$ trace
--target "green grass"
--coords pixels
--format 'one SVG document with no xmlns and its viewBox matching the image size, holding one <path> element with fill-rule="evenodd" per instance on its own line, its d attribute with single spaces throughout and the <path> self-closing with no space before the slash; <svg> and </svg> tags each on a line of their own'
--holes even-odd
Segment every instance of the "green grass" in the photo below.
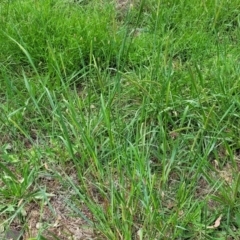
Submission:
<svg viewBox="0 0 240 240">
<path fill-rule="evenodd" d="M 44 179 L 48 177 L 60 183 L 64 198 L 73 216 L 84 219 L 88 228 L 93 230 L 98 239 L 240 239 L 240 213 L 240 177 L 239 173 L 240 159 L 240 66 L 239 62 L 240 14 L 239 1 L 195 1 L 185 0 L 173 1 L 143 0 L 135 1 L 125 13 L 115 8 L 114 1 L 103 1 L 87 0 L 77 3 L 73 1 L 49 0 L 42 1 L 26 0 L 4 1 L 0 5 L 0 159 L 0 216 L 1 230 L 20 224 L 23 232 L 29 231 L 28 205 L 38 205 L 40 214 L 45 205 L 53 206 L 51 199 L 53 190 Z M 51 226 L 46 223 L 32 239 L 44 239 L 44 231 Z M 221 214 L 220 226 L 209 228 Z"/>
</svg>

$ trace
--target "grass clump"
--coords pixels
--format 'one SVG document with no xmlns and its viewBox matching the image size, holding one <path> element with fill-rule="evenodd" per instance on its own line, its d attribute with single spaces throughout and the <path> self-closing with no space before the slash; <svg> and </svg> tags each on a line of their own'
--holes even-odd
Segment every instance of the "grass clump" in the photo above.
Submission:
<svg viewBox="0 0 240 240">
<path fill-rule="evenodd" d="M 40 4 L 33 1 L 25 1 L 21 3 L 17 1 L 14 3 L 6 3 L 2 7 L 7 9 L 6 15 L 3 19 L 3 24 L 2 39 L 4 39 L 5 44 L 2 49 L 3 56 L 9 56 L 9 64 L 14 66 L 19 65 L 24 66 L 29 64 L 29 60 L 26 56 L 27 52 L 31 58 L 36 69 L 48 75 L 59 76 L 67 76 L 74 72 L 78 72 L 88 65 L 90 59 L 94 55 L 96 59 L 102 62 L 102 67 L 106 67 L 109 62 L 114 61 L 114 54 L 112 47 L 117 41 L 112 34 L 113 30 L 113 24 L 109 24 L 109 20 L 113 20 L 114 17 L 111 5 L 100 6 L 100 4 L 95 5 L 91 5 L 87 8 L 77 4 L 71 4 L 59 1 L 46 1 Z M 97 12 L 101 9 L 101 15 Z M 108 45 L 109 48 L 103 47 Z"/>
<path fill-rule="evenodd" d="M 53 236 L 57 239 L 77 238 L 90 236 L 102 239 L 239 239 L 239 148 L 239 69 L 238 65 L 239 5 L 237 1 L 200 2 L 184 1 L 131 1 L 126 9 L 120 8 L 117 1 L 70 1 L 48 0 L 41 3 L 31 0 L 3 2 L 1 6 L 0 57 L 0 93 L 1 165 L 0 189 L 1 229 L 5 237 L 16 230 L 27 239 L 47 239 Z"/>
</svg>

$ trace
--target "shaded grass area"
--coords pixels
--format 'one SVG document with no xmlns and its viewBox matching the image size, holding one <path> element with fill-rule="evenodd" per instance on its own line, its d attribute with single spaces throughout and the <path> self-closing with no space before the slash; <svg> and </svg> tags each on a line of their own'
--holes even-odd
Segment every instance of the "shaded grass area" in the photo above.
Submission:
<svg viewBox="0 0 240 240">
<path fill-rule="evenodd" d="M 76 2 L 52 0 L 41 2 L 26 0 L 22 1 L 2 1 L 0 8 L 0 85 L 1 154 L 0 207 L 3 229 L 18 224 L 26 239 L 47 237 L 45 231 L 54 226 L 53 222 L 41 219 L 44 205 L 53 206 L 58 194 L 53 184 L 49 184 L 50 179 L 61 185 L 61 192 L 69 209 L 63 214 L 82 219 L 97 239 L 238 239 L 240 219 L 239 206 L 239 170 L 240 150 L 239 111 L 240 107 L 239 88 L 239 6 L 238 1 L 200 1 L 132 1 L 126 9 L 117 8 L 113 1 L 84 1 Z M 30 227 L 29 204 L 39 205 L 39 225 Z M 66 238 L 54 231 L 55 239 Z M 32 228 L 39 230 L 33 233 Z"/>
</svg>

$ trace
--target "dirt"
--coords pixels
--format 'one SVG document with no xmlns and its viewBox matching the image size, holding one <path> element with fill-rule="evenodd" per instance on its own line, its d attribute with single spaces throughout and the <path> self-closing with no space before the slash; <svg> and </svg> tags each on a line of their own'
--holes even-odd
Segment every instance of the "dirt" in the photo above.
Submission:
<svg viewBox="0 0 240 240">
<path fill-rule="evenodd" d="M 55 239 L 68 240 L 103 239 L 99 234 L 94 231 L 85 219 L 93 220 L 93 217 L 85 205 L 78 206 L 79 210 L 85 218 L 75 214 L 68 204 L 72 194 L 70 189 L 63 184 L 58 177 L 47 175 L 43 175 L 38 179 L 37 184 L 40 189 L 45 189 L 48 196 L 46 202 L 42 199 L 34 199 L 24 204 L 21 218 L 16 217 L 12 223 L 9 229 L 5 229 L 5 233 L 0 233 L 1 239 L 14 240 L 22 239 L 23 240 L 34 239 L 38 236 L 41 236 L 48 240 L 57 240 Z M 24 202 L 23 198 L 19 203 L 20 208 Z M 72 173 L 73 178 L 77 179 L 76 174 Z"/>
</svg>

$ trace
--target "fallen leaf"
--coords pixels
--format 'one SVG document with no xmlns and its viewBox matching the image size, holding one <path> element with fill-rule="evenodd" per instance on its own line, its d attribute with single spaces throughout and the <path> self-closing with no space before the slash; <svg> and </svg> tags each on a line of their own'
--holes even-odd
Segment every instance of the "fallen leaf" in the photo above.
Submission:
<svg viewBox="0 0 240 240">
<path fill-rule="evenodd" d="M 216 220 L 214 224 L 215 225 L 209 226 L 208 225 L 207 229 L 214 229 L 220 226 L 221 221 L 222 217 L 222 215 L 220 215 Z"/>
</svg>

